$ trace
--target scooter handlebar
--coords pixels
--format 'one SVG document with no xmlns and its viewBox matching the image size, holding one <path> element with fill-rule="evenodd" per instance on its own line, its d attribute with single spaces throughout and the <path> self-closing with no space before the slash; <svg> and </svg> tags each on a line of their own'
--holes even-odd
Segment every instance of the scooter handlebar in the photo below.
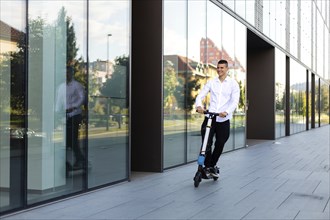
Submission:
<svg viewBox="0 0 330 220">
<path fill-rule="evenodd" d="M 215 116 L 219 116 L 219 113 L 209 112 L 208 110 L 204 110 L 202 114 L 207 114 Z M 197 109 L 196 112 L 198 112 Z"/>
</svg>

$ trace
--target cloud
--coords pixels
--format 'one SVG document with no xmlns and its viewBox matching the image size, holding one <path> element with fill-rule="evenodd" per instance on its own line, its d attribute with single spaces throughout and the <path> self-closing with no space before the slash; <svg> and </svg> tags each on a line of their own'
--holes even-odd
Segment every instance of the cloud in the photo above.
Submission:
<svg viewBox="0 0 330 220">
<path fill-rule="evenodd" d="M 179 55 L 186 56 L 186 36 L 184 36 L 172 30 L 165 27 L 164 28 L 164 54 L 167 55 L 177 54 Z"/>
</svg>

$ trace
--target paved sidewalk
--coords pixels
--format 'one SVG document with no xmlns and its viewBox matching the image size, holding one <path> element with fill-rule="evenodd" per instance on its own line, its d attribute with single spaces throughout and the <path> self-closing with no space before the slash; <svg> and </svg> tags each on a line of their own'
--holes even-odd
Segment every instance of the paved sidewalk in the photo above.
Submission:
<svg viewBox="0 0 330 220">
<path fill-rule="evenodd" d="M 221 168 L 220 179 L 216 181 L 204 179 L 196 189 L 193 184 L 193 177 L 198 164 L 193 163 L 160 173 L 136 173 L 131 182 L 126 182 L 69 199 L 26 211 L 15 215 L 5 217 L 6 220 L 13 219 L 129 219 L 250 219 L 307 219 L 311 220 L 322 219 L 330 219 L 329 209 L 330 185 L 329 151 L 330 145 L 330 125 L 311 130 L 273 141 L 268 141 L 245 149 L 223 154 L 219 164 Z"/>
</svg>

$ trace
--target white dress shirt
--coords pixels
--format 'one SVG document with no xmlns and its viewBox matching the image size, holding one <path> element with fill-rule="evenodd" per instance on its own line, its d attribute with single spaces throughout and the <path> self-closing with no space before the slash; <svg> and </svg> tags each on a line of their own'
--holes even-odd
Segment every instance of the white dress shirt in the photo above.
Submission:
<svg viewBox="0 0 330 220">
<path fill-rule="evenodd" d="M 71 117 L 82 113 L 82 109 L 79 107 L 84 104 L 85 94 L 84 87 L 78 82 L 73 79 L 72 78 L 71 82 L 66 83 L 66 82 L 62 83 L 59 87 L 57 92 L 56 109 L 57 112 L 65 111 L 68 109 L 73 109 L 72 111 L 67 113 L 67 117 Z"/>
<path fill-rule="evenodd" d="M 237 106 L 239 101 L 240 91 L 237 81 L 227 76 L 222 83 L 218 77 L 217 77 L 208 81 L 199 94 L 196 98 L 195 105 L 197 109 L 198 106 L 203 107 L 203 100 L 210 91 L 210 105 L 208 111 L 217 113 L 226 112 L 229 114 L 226 117 L 222 118 L 218 116 L 216 119 L 217 122 L 223 122 L 232 118 L 232 115 Z"/>
</svg>

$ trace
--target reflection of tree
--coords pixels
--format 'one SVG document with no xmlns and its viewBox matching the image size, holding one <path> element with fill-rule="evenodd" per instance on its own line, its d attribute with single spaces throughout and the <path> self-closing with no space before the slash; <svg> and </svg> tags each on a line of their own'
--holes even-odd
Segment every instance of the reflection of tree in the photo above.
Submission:
<svg viewBox="0 0 330 220">
<path fill-rule="evenodd" d="M 239 100 L 238 107 L 239 110 L 243 110 L 244 112 L 245 104 L 245 89 L 244 85 L 242 81 L 239 81 L 238 84 L 239 84 L 240 92 L 240 96 Z"/>
<path fill-rule="evenodd" d="M 114 70 L 112 76 L 106 80 L 106 81 L 101 88 L 100 91 L 102 95 L 108 97 L 113 98 L 112 103 L 112 105 L 118 106 L 121 108 L 126 108 L 127 106 L 128 83 L 129 65 L 129 57 L 124 55 L 120 57 L 117 57 L 115 60 Z"/>
<path fill-rule="evenodd" d="M 191 111 L 193 108 L 196 96 L 195 98 L 194 94 L 201 88 L 201 85 L 200 80 L 199 80 L 191 75 L 190 73 L 187 77 L 187 86 L 186 84 L 187 94 L 186 100 L 187 104 L 186 107 L 187 111 Z"/>
<path fill-rule="evenodd" d="M 320 90 L 320 111 L 321 115 L 320 116 L 320 120 L 321 124 L 329 124 L 330 122 L 329 102 L 329 85 L 321 81 Z"/>
<path fill-rule="evenodd" d="M 5 95 L 1 95 L 0 102 L 0 111 L 5 112 L 12 115 L 24 115 L 24 101 L 25 101 L 24 97 L 25 91 L 24 92 L 25 72 L 25 62 L 24 58 L 25 54 L 25 39 L 26 35 L 20 31 L 19 38 L 17 44 L 18 51 L 14 52 L 9 52 L 5 54 L 1 54 L 0 65 L 0 94 L 10 94 L 10 96 Z M 7 74 L 10 74 L 10 78 L 9 78 Z M 7 81 L 3 79 L 9 80 Z"/>
<path fill-rule="evenodd" d="M 170 60 L 166 60 L 164 64 L 164 107 L 165 111 L 175 110 L 181 110 L 186 109 L 187 111 L 191 111 L 193 107 L 195 99 L 195 92 L 201 88 L 201 84 L 197 78 L 190 72 L 186 74 L 178 74 L 175 69 L 173 64 Z"/>
<path fill-rule="evenodd" d="M 290 96 L 291 101 L 290 102 L 290 107 L 292 111 L 299 115 L 306 116 L 306 108 L 307 110 L 306 101 L 306 96 L 305 92 L 302 91 L 292 90 Z"/>
<path fill-rule="evenodd" d="M 322 84 L 320 88 L 320 96 L 321 110 L 326 113 L 330 112 L 329 111 L 329 86 L 326 84 Z"/>
<path fill-rule="evenodd" d="M 164 100 L 164 109 L 166 110 L 170 110 L 173 108 L 177 107 L 177 101 L 175 96 L 174 95 L 177 85 L 179 84 L 177 79 L 175 70 L 172 63 L 170 61 L 166 61 L 168 62 L 165 62 L 164 75 L 164 87 L 163 85 L 164 91 L 164 96 L 163 94 Z"/>
<path fill-rule="evenodd" d="M 283 88 L 284 90 L 284 85 L 280 84 L 282 83 L 276 82 L 275 85 L 276 89 L 275 100 L 276 109 L 277 111 L 282 110 L 284 110 L 285 104 L 285 94 Z"/>
</svg>

